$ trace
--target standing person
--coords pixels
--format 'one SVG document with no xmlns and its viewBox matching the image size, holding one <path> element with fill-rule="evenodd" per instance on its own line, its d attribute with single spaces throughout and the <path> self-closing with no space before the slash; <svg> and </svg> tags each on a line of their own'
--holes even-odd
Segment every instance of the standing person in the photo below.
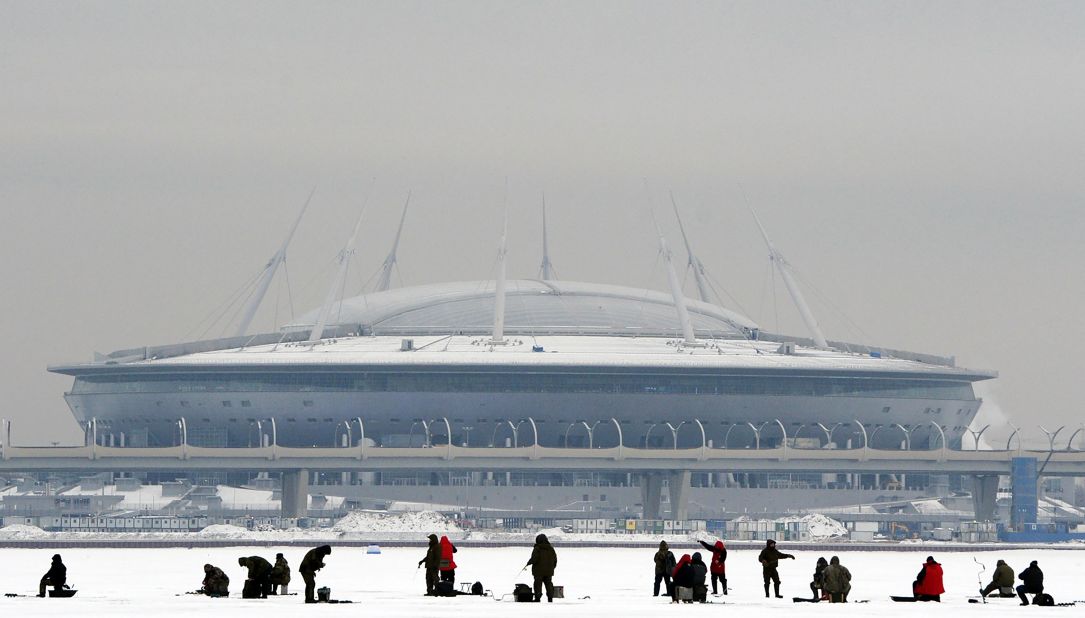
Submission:
<svg viewBox="0 0 1085 618">
<path fill-rule="evenodd" d="M 239 565 L 247 568 L 247 581 L 243 591 L 243 598 L 266 598 L 271 589 L 270 577 L 273 568 L 270 562 L 259 556 L 238 558 Z"/>
<path fill-rule="evenodd" d="M 819 557 L 816 564 L 815 570 L 810 587 L 813 593 L 812 600 L 816 602 L 821 600 L 824 589 L 824 572 L 829 564 L 824 557 Z"/>
<path fill-rule="evenodd" d="M 437 535 L 431 533 L 428 538 L 429 543 L 426 555 L 418 564 L 420 566 L 425 565 L 426 571 L 426 596 L 435 596 L 441 558 L 441 547 Z"/>
<path fill-rule="evenodd" d="M 275 595 L 286 595 L 291 577 L 291 571 L 288 563 L 282 553 L 276 554 L 276 560 L 271 572 L 270 582 L 271 586 L 270 594 Z"/>
<path fill-rule="evenodd" d="M 980 591 L 981 597 L 985 597 L 991 593 L 997 591 L 1001 594 L 1002 589 L 1013 589 L 1015 581 L 1013 569 L 1003 560 L 998 560 L 990 583 Z"/>
<path fill-rule="evenodd" d="M 694 575 L 690 565 L 692 557 L 688 554 L 684 554 L 677 563 L 671 574 L 672 580 L 672 603 L 679 603 L 680 588 L 692 589 Z"/>
<path fill-rule="evenodd" d="M 440 537 L 440 560 L 439 564 L 440 578 L 440 582 L 448 582 L 454 585 L 455 577 L 455 570 L 457 566 L 452 555 L 458 551 L 456 547 L 452 544 L 446 536 Z"/>
<path fill-rule="evenodd" d="M 315 576 L 316 572 L 325 566 L 323 559 L 332 553 L 330 545 L 323 545 L 307 551 L 299 567 L 299 571 L 301 574 L 305 583 L 305 603 L 316 603 L 315 592 Z"/>
<path fill-rule="evenodd" d="M 771 539 L 766 541 L 766 546 L 760 553 L 758 559 L 763 567 L 763 576 L 765 596 L 769 598 L 769 585 L 770 581 L 774 584 L 775 598 L 783 598 L 780 592 L 780 587 L 781 581 L 777 570 L 780 559 L 796 559 L 793 555 L 780 552 L 776 546 L 776 541 Z"/>
<path fill-rule="evenodd" d="M 224 597 L 228 596 L 229 577 L 221 569 L 210 564 L 205 564 L 203 568 L 205 574 L 200 592 L 211 597 Z"/>
<path fill-rule="evenodd" d="M 531 566 L 534 579 L 533 587 L 535 603 L 541 601 L 543 585 L 545 588 L 548 602 L 553 602 L 553 585 L 552 578 L 556 569 L 557 561 L 556 552 L 548 540 L 545 534 L 539 534 L 536 539 L 530 559 L 525 566 Z"/>
<path fill-rule="evenodd" d="M 66 567 L 63 563 L 60 554 L 55 554 L 52 558 L 51 566 L 47 572 L 40 580 L 38 597 L 46 597 L 46 586 L 52 586 L 55 592 L 62 590 L 66 581 Z"/>
<path fill-rule="evenodd" d="M 660 582 L 664 581 L 667 596 L 673 596 L 671 573 L 676 565 L 674 554 L 670 551 L 666 541 L 661 541 L 658 550 L 654 556 L 655 574 L 653 596 L 659 596 L 660 588 Z"/>
<path fill-rule="evenodd" d="M 1030 605 L 1029 601 L 1026 595 L 1030 593 L 1036 595 L 1043 593 L 1044 589 L 1043 581 L 1044 577 L 1042 570 L 1038 566 L 1038 561 L 1032 561 L 1029 567 L 1019 574 L 1018 578 L 1022 580 L 1023 584 L 1017 587 L 1017 592 L 1022 602 L 1021 605 Z"/>
<path fill-rule="evenodd" d="M 913 585 L 913 595 L 917 601 L 929 601 L 940 602 L 940 595 L 945 592 L 943 582 L 943 573 L 941 565 L 934 560 L 932 556 L 928 556 Z"/>
<path fill-rule="evenodd" d="M 717 581 L 719 581 L 722 587 L 722 594 L 727 596 L 727 583 L 725 567 L 725 563 L 727 555 L 727 551 L 722 540 L 717 540 L 713 546 L 703 541 L 698 541 L 704 548 L 712 553 L 710 567 L 712 590 L 713 595 L 718 594 L 717 589 Z"/>
<path fill-rule="evenodd" d="M 833 556 L 830 561 L 829 565 L 825 568 L 822 575 L 824 592 L 828 594 L 829 599 L 831 603 L 836 603 L 847 602 L 847 597 L 850 592 L 851 586 L 851 574 L 849 570 L 841 564 L 838 556 Z"/>
</svg>

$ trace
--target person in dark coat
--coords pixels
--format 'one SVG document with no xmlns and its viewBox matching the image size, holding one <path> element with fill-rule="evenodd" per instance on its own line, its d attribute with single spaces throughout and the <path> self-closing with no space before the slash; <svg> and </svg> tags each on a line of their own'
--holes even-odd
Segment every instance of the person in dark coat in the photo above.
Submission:
<svg viewBox="0 0 1085 618">
<path fill-rule="evenodd" d="M 288 563 L 282 553 L 276 554 L 276 560 L 271 572 L 270 578 L 271 588 L 270 594 L 275 595 L 281 594 L 286 596 L 291 576 L 291 571 Z"/>
<path fill-rule="evenodd" d="M 692 574 L 691 580 L 693 592 L 693 601 L 704 603 L 707 601 L 707 593 L 706 578 L 708 574 L 709 568 L 703 561 L 701 554 L 696 551 L 693 555 L 689 566 Z"/>
<path fill-rule="evenodd" d="M 943 573 L 941 565 L 934 560 L 932 556 L 928 556 L 913 585 L 913 594 L 917 601 L 929 601 L 940 602 L 940 595 L 945 592 L 943 582 Z"/>
<path fill-rule="evenodd" d="M 315 592 L 315 577 L 316 571 L 322 569 L 325 565 L 323 561 L 325 557 L 331 554 L 331 549 L 330 545 L 323 545 L 307 551 L 298 569 L 302 576 L 305 583 L 305 603 L 316 603 Z"/>
<path fill-rule="evenodd" d="M 828 565 L 824 570 L 822 575 L 823 589 L 832 603 L 838 603 L 847 602 L 847 597 L 851 589 L 851 574 L 849 570 L 841 564 L 838 556 L 833 556 Z"/>
<path fill-rule="evenodd" d="M 442 536 L 439 541 L 440 549 L 440 559 L 439 563 L 440 581 L 445 582 L 454 583 L 455 579 L 455 570 L 457 566 L 454 560 L 453 554 L 457 552 L 457 549 L 446 536 Z"/>
<path fill-rule="evenodd" d="M 819 601 L 822 599 L 822 593 L 824 589 L 824 580 L 823 575 L 825 570 L 829 564 L 824 557 L 819 557 L 816 564 L 815 570 L 810 587 L 813 593 L 812 600 Z"/>
<path fill-rule="evenodd" d="M 679 588 L 692 589 L 693 585 L 694 575 L 691 565 L 692 559 L 689 554 L 684 554 L 679 560 L 672 571 L 671 575 L 672 579 L 672 603 L 679 603 Z"/>
<path fill-rule="evenodd" d="M 525 566 L 531 566 L 534 579 L 533 589 L 535 602 L 541 602 L 543 585 L 545 587 L 548 603 L 553 601 L 554 588 L 552 580 L 557 564 L 557 558 L 556 553 L 545 534 L 539 534 L 536 538 L 531 557 Z"/>
<path fill-rule="evenodd" d="M 38 597 L 46 597 L 46 586 L 52 586 L 55 592 L 62 590 L 66 581 L 66 567 L 63 563 L 60 554 L 55 554 L 52 558 L 51 566 L 47 572 L 40 580 Z"/>
<path fill-rule="evenodd" d="M 429 543 L 425 557 L 418 562 L 419 567 L 425 564 L 426 572 L 426 596 L 435 596 L 436 592 L 435 587 L 438 580 L 441 557 L 441 548 L 437 535 L 432 534 L 428 536 Z"/>
<path fill-rule="evenodd" d="M 727 596 L 727 583 L 725 565 L 727 554 L 726 548 L 722 540 L 717 540 L 713 546 L 703 541 L 698 541 L 704 548 L 712 553 L 710 568 L 712 591 L 713 595 L 718 594 L 717 581 L 719 581 L 722 588 L 722 594 Z"/>
<path fill-rule="evenodd" d="M 1013 589 L 1015 582 L 1015 577 L 1013 569 L 1003 560 L 998 560 L 996 564 L 996 568 L 993 573 L 991 582 L 984 588 L 980 591 L 982 598 L 994 592 L 998 591 L 1001 595 L 1001 589 Z"/>
<path fill-rule="evenodd" d="M 203 568 L 204 572 L 204 578 L 202 584 L 201 593 L 212 597 L 224 597 L 228 596 L 229 577 L 221 569 L 210 564 L 205 564 Z"/>
<path fill-rule="evenodd" d="M 780 592 L 780 578 L 777 570 L 780 559 L 796 559 L 793 555 L 780 552 L 776 546 L 776 541 L 771 539 L 766 541 L 766 545 L 760 553 L 758 559 L 763 568 L 763 576 L 765 596 L 769 598 L 769 585 L 770 581 L 774 584 L 775 598 L 783 598 Z"/>
<path fill-rule="evenodd" d="M 666 541 L 661 541 L 658 550 L 654 556 L 655 574 L 653 596 L 659 596 L 660 588 L 660 582 L 664 581 L 667 596 L 673 596 L 671 573 L 676 565 L 674 554 L 670 551 Z"/>
<path fill-rule="evenodd" d="M 265 559 L 259 556 L 251 556 L 249 557 L 243 557 L 238 559 L 239 565 L 248 568 L 247 579 L 253 582 L 255 598 L 266 598 L 271 590 L 271 575 L 273 568 L 272 564 Z"/>
<path fill-rule="evenodd" d="M 1018 575 L 1018 579 L 1022 580 L 1023 584 L 1016 588 L 1018 595 L 1022 601 L 1021 605 L 1029 605 L 1030 603 L 1025 594 L 1032 594 L 1036 595 L 1044 592 L 1044 586 L 1043 582 L 1044 576 L 1042 571 L 1038 566 L 1038 561 L 1032 561 L 1029 567 Z"/>
</svg>

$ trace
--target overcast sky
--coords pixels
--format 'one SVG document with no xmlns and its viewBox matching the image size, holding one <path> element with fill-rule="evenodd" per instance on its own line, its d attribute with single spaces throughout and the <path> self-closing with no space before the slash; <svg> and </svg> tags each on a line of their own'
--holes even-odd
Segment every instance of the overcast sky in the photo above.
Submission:
<svg viewBox="0 0 1085 618">
<path fill-rule="evenodd" d="M 290 285 L 276 285 L 257 325 L 265 331 L 289 320 L 291 295 L 297 313 L 319 304 L 331 277 L 330 263 L 371 191 L 349 290 L 356 293 L 384 257 L 407 190 L 414 194 L 400 253 L 403 284 L 491 277 L 506 180 L 510 212 L 510 276 L 535 276 L 540 255 L 539 204 L 546 191 L 553 260 L 560 278 L 666 289 L 646 209 L 653 205 L 674 247 L 680 243 L 666 197 L 673 190 L 704 264 L 742 310 L 768 330 L 805 334 L 797 313 L 768 275 L 767 257 L 745 204 L 747 199 L 799 272 L 828 337 L 953 356 L 964 366 L 998 370 L 1002 377 L 984 387 L 986 415 L 1028 425 L 1080 424 L 1085 248 L 1085 3 L 913 2 L 676 3 L 672 2 L 93 3 L 0 1 L 0 307 L 2 416 L 13 419 L 16 442 L 77 441 L 82 438 L 61 396 L 71 379 L 46 373 L 46 365 L 90 359 L 94 352 L 219 335 L 202 321 L 256 273 L 278 245 L 312 186 L 318 189 L 289 256 Z"/>
</svg>

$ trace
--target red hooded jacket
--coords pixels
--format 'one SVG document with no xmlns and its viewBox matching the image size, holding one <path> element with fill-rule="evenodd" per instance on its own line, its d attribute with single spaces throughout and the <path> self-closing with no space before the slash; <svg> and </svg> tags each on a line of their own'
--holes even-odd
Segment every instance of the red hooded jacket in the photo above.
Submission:
<svg viewBox="0 0 1085 618">
<path fill-rule="evenodd" d="M 674 579 L 678 574 L 682 567 L 690 563 L 691 561 L 691 556 L 688 554 L 684 554 L 674 568 L 671 575 Z"/>
<path fill-rule="evenodd" d="M 915 589 L 915 594 L 920 595 L 938 596 L 945 592 L 943 582 L 943 573 L 941 565 L 930 558 L 923 566 L 921 573 L 922 578 L 916 582 Z"/>
<path fill-rule="evenodd" d="M 447 571 L 454 570 L 457 566 L 454 561 L 453 555 L 457 550 L 445 535 L 440 538 L 440 554 L 441 558 L 439 568 L 442 571 Z"/>
<path fill-rule="evenodd" d="M 721 575 L 725 573 L 725 565 L 726 553 L 724 544 L 721 540 L 717 540 L 715 544 L 711 562 L 710 565 L 710 572 L 714 574 Z"/>
</svg>

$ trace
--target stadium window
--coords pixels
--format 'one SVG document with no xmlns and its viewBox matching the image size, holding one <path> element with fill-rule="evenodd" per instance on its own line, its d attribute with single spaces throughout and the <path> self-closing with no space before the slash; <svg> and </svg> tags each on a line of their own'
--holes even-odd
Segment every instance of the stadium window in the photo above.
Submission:
<svg viewBox="0 0 1085 618">
<path fill-rule="evenodd" d="M 303 406 L 306 407 L 313 407 L 314 403 L 313 400 L 303 400 Z"/>
<path fill-rule="evenodd" d="M 252 406 L 251 401 L 247 400 L 242 400 L 241 402 L 241 406 L 244 407 L 250 407 Z"/>
<path fill-rule="evenodd" d="M 891 408 L 890 406 L 885 406 L 884 408 L 883 406 L 882 412 L 883 414 L 887 414 L 890 412 Z"/>
<path fill-rule="evenodd" d="M 221 402 L 223 407 L 230 408 L 228 407 L 232 407 L 232 402 L 230 401 L 225 401 L 225 400 Z"/>
</svg>

